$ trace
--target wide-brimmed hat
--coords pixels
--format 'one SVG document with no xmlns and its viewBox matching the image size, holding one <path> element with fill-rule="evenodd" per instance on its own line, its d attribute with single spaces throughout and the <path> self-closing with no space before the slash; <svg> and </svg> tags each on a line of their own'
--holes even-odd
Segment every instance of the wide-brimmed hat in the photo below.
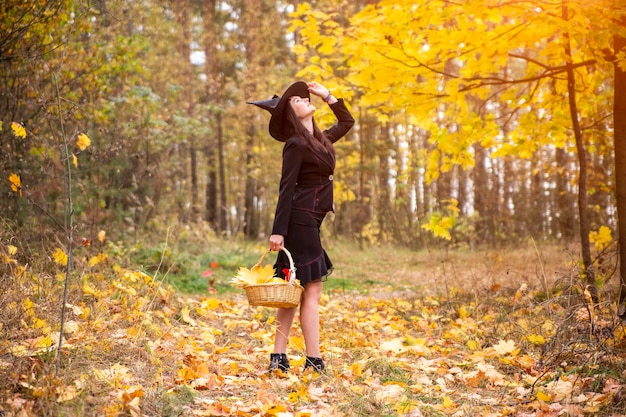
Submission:
<svg viewBox="0 0 626 417">
<path fill-rule="evenodd" d="M 277 140 L 283 142 L 289 139 L 287 130 L 284 123 L 284 108 L 290 97 L 297 96 L 310 99 L 310 94 L 307 83 L 301 81 L 297 81 L 290 85 L 281 96 L 274 95 L 271 99 L 265 100 L 246 102 L 249 104 L 253 104 L 261 108 L 270 112 L 271 116 L 269 123 L 269 132 L 272 137 Z"/>
</svg>

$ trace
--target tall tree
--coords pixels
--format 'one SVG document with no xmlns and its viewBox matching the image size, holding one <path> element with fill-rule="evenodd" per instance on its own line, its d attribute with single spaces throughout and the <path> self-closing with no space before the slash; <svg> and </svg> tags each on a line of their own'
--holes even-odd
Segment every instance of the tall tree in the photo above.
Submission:
<svg viewBox="0 0 626 417">
<path fill-rule="evenodd" d="M 576 95 L 576 84 L 574 68 L 574 58 L 572 54 L 571 41 L 569 32 L 564 32 L 564 49 L 566 60 L 566 66 L 568 101 L 569 108 L 577 151 L 579 172 L 578 179 L 578 206 L 580 230 L 580 236 L 582 257 L 586 281 L 594 302 L 598 302 L 597 288 L 595 280 L 595 275 L 593 271 L 589 235 L 591 229 L 589 221 L 589 214 L 587 187 L 587 152 L 583 142 L 582 133 L 579 120 L 579 116 Z M 562 0 L 562 19 L 567 22 L 571 19 L 570 12 L 567 0 Z"/>
<path fill-rule="evenodd" d="M 191 32 L 191 24 L 192 16 L 189 0 L 185 0 L 178 3 L 178 7 L 174 11 L 177 15 L 177 22 L 181 34 L 179 47 L 182 77 L 183 82 L 182 86 L 183 92 L 181 96 L 181 107 L 186 117 L 190 119 L 194 117 L 195 93 L 194 88 L 195 84 L 194 79 L 194 72 L 191 60 L 192 37 Z M 198 169 L 197 152 L 195 140 L 195 135 L 192 133 L 188 139 L 188 146 L 181 146 L 181 152 L 184 156 L 185 151 L 189 151 L 189 168 L 188 173 L 190 177 L 190 182 L 189 199 L 191 202 L 192 213 L 195 218 L 199 212 L 198 207 Z"/>
<path fill-rule="evenodd" d="M 262 59 L 260 46 L 262 39 L 260 23 L 261 19 L 261 0 L 252 0 L 245 3 L 242 9 L 242 22 L 246 29 L 244 36 L 245 58 L 246 63 L 244 81 L 244 91 L 245 97 L 255 97 L 258 91 L 257 86 L 260 75 L 260 63 Z M 249 238 L 258 238 L 260 222 L 257 197 L 258 193 L 258 185 L 257 178 L 259 161 L 255 161 L 255 142 L 257 134 L 255 118 L 251 116 L 246 118 L 245 169 L 246 169 L 244 199 L 244 235 Z M 255 109 L 247 109 L 249 113 Z"/>
<path fill-rule="evenodd" d="M 218 51 L 218 34 L 217 21 L 216 0 L 203 0 L 204 41 L 205 61 L 206 93 L 213 129 L 211 136 L 205 139 L 204 151 L 206 156 L 207 176 L 205 199 L 205 218 L 217 231 L 219 228 L 218 195 L 217 178 L 218 152 L 218 138 L 216 134 L 217 126 L 220 121 L 219 112 L 219 74 Z"/>
<path fill-rule="evenodd" d="M 614 129 L 616 197 L 619 234 L 620 284 L 620 316 L 626 320 L 626 58 L 626 31 L 623 31 L 614 37 L 613 51 L 614 67 Z M 617 20 L 622 29 L 626 29 L 626 17 Z"/>
</svg>

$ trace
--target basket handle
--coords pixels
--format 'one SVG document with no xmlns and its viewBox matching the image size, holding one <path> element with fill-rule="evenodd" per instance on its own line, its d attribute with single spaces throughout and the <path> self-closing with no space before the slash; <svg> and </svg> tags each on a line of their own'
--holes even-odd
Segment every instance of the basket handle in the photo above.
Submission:
<svg viewBox="0 0 626 417">
<path fill-rule="evenodd" d="M 288 258 L 290 266 L 289 270 L 290 270 L 289 278 L 287 281 L 288 283 L 293 284 L 296 282 L 296 268 L 291 254 L 284 246 L 280 246 L 280 250 L 284 251 Z M 260 267 L 263 261 L 267 254 L 271 252 L 270 249 L 266 249 L 262 255 L 259 260 L 252 268 L 253 269 Z"/>
</svg>

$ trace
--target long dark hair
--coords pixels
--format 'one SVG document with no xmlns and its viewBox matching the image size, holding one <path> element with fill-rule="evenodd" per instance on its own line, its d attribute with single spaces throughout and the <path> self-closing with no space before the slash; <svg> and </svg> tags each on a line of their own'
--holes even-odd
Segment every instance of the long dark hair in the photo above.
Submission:
<svg viewBox="0 0 626 417">
<path fill-rule="evenodd" d="M 325 152 L 334 155 L 334 148 L 332 143 L 318 127 L 314 118 L 312 122 L 313 126 L 313 134 L 307 129 L 305 127 L 295 114 L 291 106 L 287 103 L 284 110 L 284 118 L 287 132 L 290 136 L 294 135 L 305 139 L 307 145 L 310 149 Z"/>
</svg>

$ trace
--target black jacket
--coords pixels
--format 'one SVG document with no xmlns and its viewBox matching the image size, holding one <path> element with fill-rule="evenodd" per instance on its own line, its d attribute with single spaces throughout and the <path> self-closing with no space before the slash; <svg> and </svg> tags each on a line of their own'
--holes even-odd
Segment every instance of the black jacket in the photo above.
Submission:
<svg viewBox="0 0 626 417">
<path fill-rule="evenodd" d="M 308 148 L 304 139 L 294 135 L 286 141 L 283 150 L 282 176 L 280 181 L 279 196 L 273 225 L 272 234 L 287 235 L 291 209 L 307 210 L 324 214 L 333 210 L 333 176 L 335 165 L 335 156 L 321 151 L 315 151 Z M 346 134 L 354 124 L 354 120 L 341 98 L 335 103 L 329 105 L 339 122 L 325 131 L 326 137 L 334 143 Z"/>
</svg>

